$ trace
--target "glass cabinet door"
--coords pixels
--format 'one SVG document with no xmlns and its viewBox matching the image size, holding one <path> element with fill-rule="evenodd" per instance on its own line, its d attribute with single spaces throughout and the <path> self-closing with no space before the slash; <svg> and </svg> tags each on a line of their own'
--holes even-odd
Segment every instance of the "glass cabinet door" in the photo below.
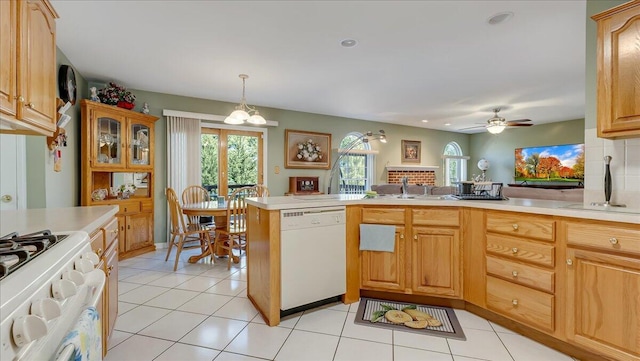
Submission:
<svg viewBox="0 0 640 361">
<path fill-rule="evenodd" d="M 130 126 L 130 131 L 129 164 L 135 166 L 146 166 L 150 165 L 150 130 L 148 125 L 140 123 L 132 123 Z"/>
<path fill-rule="evenodd" d="M 102 116 L 98 115 L 96 118 L 98 123 L 96 128 L 97 132 L 94 146 L 96 151 L 96 165 L 122 165 L 123 163 L 122 145 L 123 127 L 123 119 L 119 119 L 108 116 Z"/>
</svg>

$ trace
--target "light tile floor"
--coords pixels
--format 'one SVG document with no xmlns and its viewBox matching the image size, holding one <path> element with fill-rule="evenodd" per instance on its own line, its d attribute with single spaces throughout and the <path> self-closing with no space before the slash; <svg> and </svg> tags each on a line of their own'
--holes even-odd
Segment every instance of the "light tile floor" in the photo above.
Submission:
<svg viewBox="0 0 640 361">
<path fill-rule="evenodd" d="M 268 327 L 246 296 L 246 278 L 245 259 L 227 271 L 227 260 L 221 259 L 214 264 L 208 263 L 188 264 L 187 259 L 193 252 L 183 251 L 177 272 L 172 271 L 175 252 L 165 264 L 166 250 L 160 250 L 120 262 L 119 275 L 119 312 L 105 361 L 148 360 L 180 361 L 184 360 L 233 361 L 270 360 L 312 361 L 333 360 L 337 361 L 376 360 L 411 361 L 415 360 L 456 361 L 490 360 L 495 361 L 572 361 L 572 358 L 463 310 L 455 310 L 467 338 L 463 341 L 357 325 L 353 321 L 359 304 L 346 305 L 337 303 L 286 317 L 277 327 Z"/>
</svg>

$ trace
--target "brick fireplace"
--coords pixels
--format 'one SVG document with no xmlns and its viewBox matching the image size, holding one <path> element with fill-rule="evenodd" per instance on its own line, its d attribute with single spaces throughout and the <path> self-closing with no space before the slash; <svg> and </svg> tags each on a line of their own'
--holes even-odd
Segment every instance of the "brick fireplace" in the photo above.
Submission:
<svg viewBox="0 0 640 361">
<path fill-rule="evenodd" d="M 436 184 L 436 170 L 440 167 L 430 166 L 387 166 L 387 183 L 392 184 L 400 184 L 403 177 L 408 177 L 409 184 L 434 185 Z"/>
</svg>

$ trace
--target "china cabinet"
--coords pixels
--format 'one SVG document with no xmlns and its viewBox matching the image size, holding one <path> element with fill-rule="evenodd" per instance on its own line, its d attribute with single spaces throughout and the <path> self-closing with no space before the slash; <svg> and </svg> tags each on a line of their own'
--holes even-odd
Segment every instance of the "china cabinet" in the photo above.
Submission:
<svg viewBox="0 0 640 361">
<path fill-rule="evenodd" d="M 1 131 L 9 133 L 51 136 L 56 129 L 56 28 L 55 19 L 59 17 L 48 0 L 8 0 L 0 2 L 0 58 L 0 117 Z"/>
<path fill-rule="evenodd" d="M 154 127 L 157 117 L 91 101 L 86 99 L 81 101 L 82 113 L 82 151 L 89 156 L 82 158 L 82 205 L 101 205 L 114 204 L 119 206 L 120 210 L 117 215 L 119 226 L 119 258 L 123 259 L 154 250 L 153 229 L 153 218 L 154 202 L 153 197 L 154 165 Z"/>
<path fill-rule="evenodd" d="M 637 76 L 640 65 L 640 49 L 639 45 L 640 31 L 640 1 L 634 0 L 591 17 L 597 22 L 597 131 L 599 137 L 612 138 L 640 137 L 640 77 Z"/>
</svg>

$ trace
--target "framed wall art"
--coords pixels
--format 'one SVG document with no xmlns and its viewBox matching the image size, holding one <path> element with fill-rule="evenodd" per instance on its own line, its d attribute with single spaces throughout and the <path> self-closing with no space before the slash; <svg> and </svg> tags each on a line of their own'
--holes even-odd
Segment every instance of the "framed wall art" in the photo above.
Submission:
<svg viewBox="0 0 640 361">
<path fill-rule="evenodd" d="M 331 144 L 331 134 L 327 133 L 322 133 L 285 129 L 285 168 L 316 169 L 330 169 L 331 163 L 330 164 L 331 154 L 330 148 Z"/>
<path fill-rule="evenodd" d="M 419 164 L 421 161 L 421 141 L 406 140 L 402 140 L 402 150 L 401 148 L 402 154 L 402 163 L 415 163 Z"/>
</svg>

